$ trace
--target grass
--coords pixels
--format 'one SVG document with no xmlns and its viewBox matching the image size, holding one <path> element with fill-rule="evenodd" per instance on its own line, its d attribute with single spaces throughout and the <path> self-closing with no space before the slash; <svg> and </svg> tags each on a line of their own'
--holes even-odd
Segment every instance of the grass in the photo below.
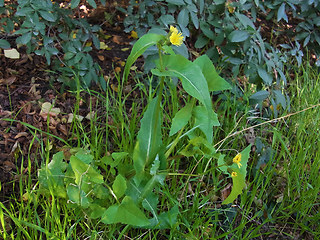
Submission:
<svg viewBox="0 0 320 240">
<path fill-rule="evenodd" d="M 320 113 L 317 106 L 273 123 L 267 123 L 254 128 L 255 132 L 256 144 L 250 155 L 246 188 L 242 195 L 231 205 L 221 206 L 220 193 L 228 190 L 229 180 L 216 170 L 217 166 L 216 161 L 195 156 L 187 158 L 175 155 L 169 159 L 169 174 L 159 194 L 159 209 L 167 210 L 177 205 L 180 211 L 177 221 L 170 230 L 152 230 L 136 228 L 119 224 L 105 225 L 94 219 L 90 219 L 79 209 L 70 208 L 66 201 L 52 197 L 45 197 L 38 191 L 37 174 L 30 171 L 16 181 L 19 191 L 0 204 L 0 236 L 4 239 L 261 239 L 269 237 L 271 239 L 316 239 L 320 237 L 320 220 L 319 201 L 320 184 L 319 171 L 320 167 L 319 140 Z M 124 93 L 118 77 L 119 92 L 109 89 L 104 95 L 90 91 L 90 109 L 94 114 L 86 125 L 74 118 L 70 143 L 78 147 L 89 149 L 97 160 L 106 152 L 122 151 L 132 153 L 142 113 L 145 106 L 145 98 L 150 98 L 150 91 L 140 83 L 131 91 Z M 244 137 L 244 132 L 221 141 L 223 137 L 246 128 L 249 106 L 241 104 L 237 99 L 228 98 L 215 106 L 222 126 L 215 129 L 215 134 L 218 150 L 232 157 L 236 151 L 241 151 L 247 144 Z M 297 73 L 288 90 L 292 100 L 291 112 L 297 112 L 319 103 L 320 93 L 320 80 L 317 70 L 306 64 Z M 178 112 L 177 99 L 175 93 L 164 98 L 169 112 Z M 51 155 L 46 149 L 44 142 L 39 149 L 45 158 L 37 160 L 49 162 Z M 31 158 L 23 159 L 30 167 Z M 181 149 L 186 145 L 178 144 L 175 149 Z M 164 118 L 169 121 L 172 114 L 167 114 Z M 133 97 L 135 92 L 140 92 L 141 96 Z M 35 133 L 41 131 L 34 128 L 29 129 Z M 16 175 L 22 176 L 20 168 Z M 81 95 L 78 91 L 78 101 Z"/>
</svg>

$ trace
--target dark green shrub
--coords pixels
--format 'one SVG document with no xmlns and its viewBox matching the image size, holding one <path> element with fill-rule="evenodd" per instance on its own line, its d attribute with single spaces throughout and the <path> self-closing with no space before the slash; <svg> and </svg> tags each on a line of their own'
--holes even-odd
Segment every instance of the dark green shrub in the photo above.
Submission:
<svg viewBox="0 0 320 240">
<path fill-rule="evenodd" d="M 231 79 L 244 78 L 256 86 L 255 92 L 250 98 L 251 104 L 260 104 L 268 98 L 273 106 L 275 116 L 277 116 L 277 106 L 281 105 L 283 109 L 289 108 L 289 98 L 285 93 L 284 88 L 287 83 L 286 74 L 290 62 L 293 56 L 300 66 L 303 55 L 302 47 L 307 47 L 319 54 L 319 40 L 318 27 L 320 23 L 319 10 L 319 1 L 298 1 L 294 0 L 284 1 L 280 0 L 272 1 L 247 0 L 235 1 L 218 0 L 210 1 L 201 0 L 197 1 L 187 0 L 146 0 L 138 1 L 131 0 L 129 8 L 125 10 L 128 16 L 124 23 L 127 31 L 135 30 L 141 35 L 148 31 L 158 31 L 166 28 L 170 25 L 175 25 L 183 32 L 184 36 L 189 37 L 195 42 L 194 46 L 197 52 L 206 53 L 217 64 L 225 70 L 225 77 Z"/>
<path fill-rule="evenodd" d="M 99 83 L 104 89 L 106 86 L 105 81 L 101 75 L 99 65 L 95 63 L 89 53 L 93 49 L 87 42 L 92 41 L 94 46 L 99 49 L 101 44 L 95 34 L 99 30 L 99 26 L 92 26 L 87 23 L 85 19 L 78 18 L 74 18 L 74 13 L 72 9 L 76 8 L 79 4 L 79 0 L 72 0 L 69 6 L 62 6 L 55 2 L 48 0 L 18 0 L 16 4 L 5 5 L 3 0 L 0 3 L 0 13 L 7 15 L 1 18 L 2 28 L 0 28 L 0 33 L 4 33 L 3 37 L 0 41 L 0 47 L 6 49 L 11 47 L 10 44 L 6 39 L 16 36 L 16 42 L 17 46 L 25 45 L 27 48 L 27 53 L 33 52 L 38 55 L 45 56 L 46 60 L 49 65 L 53 62 L 54 70 L 59 72 L 60 76 L 58 80 L 71 87 L 75 87 L 77 83 L 70 79 L 76 74 L 79 78 L 82 85 L 88 87 L 92 81 Z M 87 0 L 88 3 L 95 8 L 96 4 L 94 0 Z M 100 2 L 105 3 L 105 1 Z"/>
</svg>

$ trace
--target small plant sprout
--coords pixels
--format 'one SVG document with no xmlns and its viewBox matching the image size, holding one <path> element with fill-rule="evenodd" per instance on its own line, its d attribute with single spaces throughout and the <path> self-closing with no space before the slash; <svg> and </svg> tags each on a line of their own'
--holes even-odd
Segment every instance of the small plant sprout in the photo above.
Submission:
<svg viewBox="0 0 320 240">
<path fill-rule="evenodd" d="M 170 38 L 169 36 L 170 42 L 174 45 L 178 46 L 182 45 L 184 38 L 182 35 L 182 33 L 178 31 L 178 29 L 172 26 L 170 26 Z"/>
<path fill-rule="evenodd" d="M 233 159 L 233 163 L 236 163 L 237 164 L 240 169 L 242 165 L 240 162 L 241 162 L 241 153 L 238 153 Z"/>
</svg>

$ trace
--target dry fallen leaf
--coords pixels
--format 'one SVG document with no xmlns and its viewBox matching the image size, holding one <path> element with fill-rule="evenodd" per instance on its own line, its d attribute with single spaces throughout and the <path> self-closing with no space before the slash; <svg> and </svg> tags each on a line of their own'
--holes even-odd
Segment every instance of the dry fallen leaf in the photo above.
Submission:
<svg viewBox="0 0 320 240">
<path fill-rule="evenodd" d="M 103 55 L 98 55 L 98 59 L 101 61 L 104 61 L 105 59 Z"/>
<path fill-rule="evenodd" d="M 116 86 L 113 84 L 110 85 L 112 90 L 116 92 L 118 92 L 119 91 L 117 86 Z"/>
<path fill-rule="evenodd" d="M 84 117 L 82 116 L 77 115 L 70 113 L 68 115 L 68 119 L 67 123 L 72 123 L 73 119 L 75 118 L 79 121 L 81 122 L 82 121 Z"/>
<path fill-rule="evenodd" d="M 59 108 L 54 108 L 51 103 L 47 102 L 46 102 L 42 104 L 41 109 L 40 115 L 43 116 L 45 116 L 49 114 L 51 116 L 56 116 L 61 112 Z"/>
<path fill-rule="evenodd" d="M 17 134 L 14 138 L 15 139 L 17 139 L 21 137 L 27 137 L 28 135 L 28 133 L 26 132 L 21 132 Z"/>
<path fill-rule="evenodd" d="M 115 70 L 116 73 L 120 73 L 121 72 L 121 68 L 120 67 L 116 67 Z"/>
<path fill-rule="evenodd" d="M 121 37 L 116 35 L 114 35 L 112 39 L 113 42 L 120 45 L 122 41 Z"/>
<path fill-rule="evenodd" d="M 10 49 L 4 50 L 4 53 L 5 57 L 12 59 L 19 59 L 20 57 L 20 53 L 14 48 Z"/>
<path fill-rule="evenodd" d="M 59 124 L 58 126 L 58 130 L 64 134 L 66 137 L 68 134 L 67 127 L 65 125 Z"/>
<path fill-rule="evenodd" d="M 221 190 L 221 198 L 223 202 L 229 195 L 230 195 L 231 191 L 232 184 L 230 182 L 226 187 Z"/>
<path fill-rule="evenodd" d="M 89 120 L 93 119 L 95 114 L 94 112 L 89 112 L 85 118 Z"/>
<path fill-rule="evenodd" d="M 8 172 L 12 170 L 12 169 L 14 170 L 16 169 L 16 165 L 10 161 L 7 160 L 3 162 L 3 167 L 6 172 Z"/>
</svg>

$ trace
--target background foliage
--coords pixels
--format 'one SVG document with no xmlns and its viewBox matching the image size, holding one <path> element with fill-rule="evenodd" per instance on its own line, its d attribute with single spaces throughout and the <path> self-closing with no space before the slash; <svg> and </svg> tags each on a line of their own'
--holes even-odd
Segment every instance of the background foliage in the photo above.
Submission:
<svg viewBox="0 0 320 240">
<path fill-rule="evenodd" d="M 89 87 L 92 81 L 99 83 L 105 89 L 106 85 L 104 80 L 100 73 L 100 66 L 94 62 L 89 53 L 93 47 L 100 49 L 100 42 L 96 35 L 100 27 L 90 25 L 84 18 L 74 18 L 74 9 L 79 6 L 80 1 L 71 1 L 68 6 L 61 5 L 57 2 L 53 2 L 49 0 L 37 1 L 39 0 L 20 0 L 16 3 L 12 3 L 4 5 L 4 1 L 0 1 L 0 13 L 6 16 L 1 18 L 2 28 L 0 28 L 1 37 L 0 42 L 0 48 L 7 49 L 16 45 L 18 47 L 23 46 L 27 46 L 27 53 L 33 52 L 38 55 L 45 56 L 46 60 L 49 66 L 52 62 L 53 70 L 59 72 L 59 76 L 58 80 L 74 89 L 78 83 L 73 79 L 74 73 L 80 78 L 80 84 L 85 87 Z M 95 1 L 91 0 L 88 3 L 93 7 L 97 7 Z M 15 39 L 15 41 L 8 41 L 8 39 Z M 106 1 L 100 1 L 104 4 Z"/>
<path fill-rule="evenodd" d="M 295 0 L 285 1 L 280 0 L 274 1 L 244 0 L 239 1 L 223 0 L 208 1 L 204 0 L 195 1 L 189 0 L 147 0 L 137 1 L 131 0 L 128 9 L 123 9 L 128 15 L 124 23 L 127 32 L 134 30 L 140 35 L 148 31 L 160 31 L 171 25 L 175 25 L 182 31 L 184 36 L 194 41 L 195 55 L 206 53 L 214 63 L 223 68 L 223 76 L 234 81 L 238 78 L 243 82 L 254 84 L 255 88 L 250 98 L 251 104 L 260 104 L 267 98 L 268 105 L 272 105 L 274 117 L 278 116 L 278 110 L 289 108 L 290 100 L 285 91 L 288 77 L 286 73 L 291 69 L 286 63 L 294 57 L 300 66 L 303 56 L 302 47 L 306 47 L 318 56 L 320 52 L 320 40 L 318 27 L 320 23 L 319 10 L 320 10 L 319 1 L 299 1 Z"/>
</svg>

